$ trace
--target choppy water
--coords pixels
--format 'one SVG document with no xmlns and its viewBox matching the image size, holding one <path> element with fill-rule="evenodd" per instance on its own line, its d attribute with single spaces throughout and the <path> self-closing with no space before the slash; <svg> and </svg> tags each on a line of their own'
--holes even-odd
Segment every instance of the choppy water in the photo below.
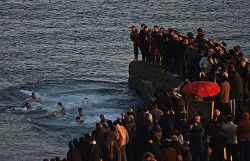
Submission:
<svg viewBox="0 0 250 161">
<path fill-rule="evenodd" d="M 190 31 L 195 33 L 197 28 L 201 27 L 209 38 L 217 38 L 219 42 L 224 41 L 231 47 L 240 45 L 243 52 L 249 58 L 250 47 L 249 43 L 250 37 L 250 1 L 235 1 L 184 1 L 170 0 L 148 1 L 86 0 L 40 0 L 36 1 L 30 0 L 2 0 L 0 4 L 0 116 L 0 160 L 40 160 L 57 156 L 65 157 L 68 141 L 92 130 L 93 126 L 99 119 L 99 114 L 104 113 L 107 118 L 114 119 L 129 108 L 143 105 L 145 97 L 137 94 L 129 88 L 127 83 L 129 62 L 133 59 L 133 49 L 129 38 L 130 26 L 135 24 L 138 28 L 141 23 L 145 23 L 151 28 L 156 24 L 165 28 L 172 27 L 185 33 Z M 79 107 L 82 107 L 87 116 L 84 124 L 80 125 L 73 121 Z M 67 116 L 55 116 L 50 112 L 57 109 L 56 103 L 60 101 L 66 106 Z M 35 91 L 43 100 L 36 102 L 30 100 L 30 94 Z M 21 108 L 26 101 L 30 101 L 33 109 L 27 112 Z M 90 100 L 87 104 L 81 101 L 86 97 Z"/>
</svg>

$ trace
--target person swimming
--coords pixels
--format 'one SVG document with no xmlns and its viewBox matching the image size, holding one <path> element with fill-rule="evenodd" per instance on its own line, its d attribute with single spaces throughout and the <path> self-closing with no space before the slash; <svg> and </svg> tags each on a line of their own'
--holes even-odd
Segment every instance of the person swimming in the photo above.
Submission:
<svg viewBox="0 0 250 161">
<path fill-rule="evenodd" d="M 65 115 L 66 113 L 64 105 L 60 102 L 58 102 L 58 105 L 61 109 L 56 110 L 51 113 L 55 114 L 60 114 Z"/>
<path fill-rule="evenodd" d="M 33 92 L 31 96 L 31 98 L 35 100 L 39 100 L 40 102 L 41 98 L 39 96 L 38 98 L 34 92 Z"/>
<path fill-rule="evenodd" d="M 27 109 L 31 109 L 31 106 L 29 102 L 26 102 L 25 105 L 26 110 Z"/>
<path fill-rule="evenodd" d="M 88 98 L 84 98 L 82 101 L 82 105 L 83 105 L 87 107 L 93 106 L 92 105 L 92 103 L 90 99 Z"/>
<path fill-rule="evenodd" d="M 83 113 L 81 108 L 78 108 L 78 117 L 86 117 L 86 114 Z"/>
<path fill-rule="evenodd" d="M 82 123 L 85 121 L 83 120 L 81 120 L 80 117 L 76 117 L 75 122 Z"/>
</svg>

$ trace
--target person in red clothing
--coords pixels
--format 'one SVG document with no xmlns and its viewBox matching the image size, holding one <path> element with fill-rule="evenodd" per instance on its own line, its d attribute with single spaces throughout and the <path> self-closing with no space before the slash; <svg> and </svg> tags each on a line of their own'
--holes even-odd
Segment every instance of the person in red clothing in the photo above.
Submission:
<svg viewBox="0 0 250 161">
<path fill-rule="evenodd" d="M 250 126 L 249 115 L 246 111 L 243 115 L 243 120 L 238 123 L 237 130 L 237 134 L 239 141 L 239 147 L 240 157 L 240 161 L 249 161 L 250 159 Z"/>
</svg>

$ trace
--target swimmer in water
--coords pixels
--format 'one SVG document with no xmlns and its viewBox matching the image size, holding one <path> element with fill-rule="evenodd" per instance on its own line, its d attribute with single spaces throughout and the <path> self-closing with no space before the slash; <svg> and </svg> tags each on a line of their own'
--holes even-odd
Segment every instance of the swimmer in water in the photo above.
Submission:
<svg viewBox="0 0 250 161">
<path fill-rule="evenodd" d="M 66 115 L 66 113 L 65 108 L 62 108 L 60 112 L 60 114 L 65 115 Z"/>
<path fill-rule="evenodd" d="M 39 96 L 38 98 L 34 92 L 33 91 L 31 98 L 36 100 L 36 99 L 40 101 L 41 99 Z"/>
<path fill-rule="evenodd" d="M 86 117 L 86 114 L 83 113 L 81 108 L 78 108 L 78 117 Z"/>
<path fill-rule="evenodd" d="M 83 120 L 81 120 L 80 117 L 76 117 L 76 118 L 75 122 L 82 123 L 85 121 Z"/>
<path fill-rule="evenodd" d="M 29 102 L 26 102 L 25 104 L 25 108 L 30 109 L 31 109 L 31 106 Z"/>
<path fill-rule="evenodd" d="M 90 99 L 86 98 L 85 97 L 82 101 L 82 103 L 83 105 L 88 107 L 93 105 L 92 104 L 92 103 Z"/>
<path fill-rule="evenodd" d="M 58 102 L 58 106 L 62 109 L 59 109 L 55 111 L 51 112 L 54 113 L 52 114 L 59 113 L 63 115 L 65 115 L 66 114 L 64 106 L 61 102 Z"/>
</svg>

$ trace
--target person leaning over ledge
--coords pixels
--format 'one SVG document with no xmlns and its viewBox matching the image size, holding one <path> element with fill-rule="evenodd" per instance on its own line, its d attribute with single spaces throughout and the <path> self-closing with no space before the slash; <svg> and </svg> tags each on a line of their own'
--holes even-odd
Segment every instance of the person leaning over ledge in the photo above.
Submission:
<svg viewBox="0 0 250 161">
<path fill-rule="evenodd" d="M 249 114 L 246 112 L 244 112 L 243 116 L 243 120 L 238 123 L 237 130 L 237 134 L 239 142 L 240 161 L 249 161 L 250 159 L 250 127 Z"/>
</svg>

